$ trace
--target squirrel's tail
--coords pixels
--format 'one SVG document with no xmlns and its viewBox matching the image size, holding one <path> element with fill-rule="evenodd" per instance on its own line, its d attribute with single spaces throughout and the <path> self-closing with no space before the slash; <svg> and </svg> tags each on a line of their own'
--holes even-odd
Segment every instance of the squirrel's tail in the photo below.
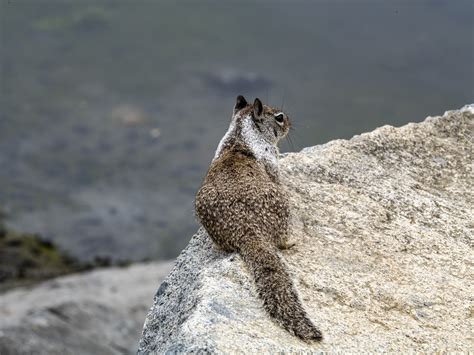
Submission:
<svg viewBox="0 0 474 355">
<path fill-rule="evenodd" d="M 308 317 L 299 299 L 287 269 L 280 258 L 275 247 L 269 244 L 254 240 L 244 244 L 240 249 L 240 254 L 253 273 L 255 280 L 259 296 L 262 298 L 266 311 L 280 323 L 285 329 L 306 341 L 314 340 L 318 341 L 322 339 L 322 334 L 316 327 Z"/>
</svg>

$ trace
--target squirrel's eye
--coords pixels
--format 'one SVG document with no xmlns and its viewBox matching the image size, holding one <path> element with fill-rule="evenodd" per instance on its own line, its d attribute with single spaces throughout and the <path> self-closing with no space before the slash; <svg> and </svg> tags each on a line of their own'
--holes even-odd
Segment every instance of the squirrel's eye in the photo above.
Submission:
<svg viewBox="0 0 474 355">
<path fill-rule="evenodd" d="M 274 116 L 276 121 L 279 123 L 283 123 L 284 119 L 284 115 L 285 114 L 281 113 L 279 114 L 278 114 Z"/>
</svg>

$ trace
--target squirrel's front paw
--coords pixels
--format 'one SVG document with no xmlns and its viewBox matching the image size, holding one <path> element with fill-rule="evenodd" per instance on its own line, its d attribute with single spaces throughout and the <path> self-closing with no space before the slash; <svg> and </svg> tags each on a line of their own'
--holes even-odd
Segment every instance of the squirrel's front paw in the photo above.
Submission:
<svg viewBox="0 0 474 355">
<path fill-rule="evenodd" d="M 286 243 L 282 243 L 278 245 L 278 248 L 281 250 L 287 250 L 292 248 L 297 244 L 294 242 L 284 242 Z"/>
</svg>

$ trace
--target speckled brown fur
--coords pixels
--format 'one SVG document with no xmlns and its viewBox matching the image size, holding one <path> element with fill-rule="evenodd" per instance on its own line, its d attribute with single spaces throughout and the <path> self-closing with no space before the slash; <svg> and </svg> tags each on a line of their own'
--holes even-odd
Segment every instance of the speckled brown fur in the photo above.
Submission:
<svg viewBox="0 0 474 355">
<path fill-rule="evenodd" d="M 279 181 L 277 166 L 278 149 L 275 147 L 279 140 L 287 134 L 290 124 L 287 114 L 280 117 L 281 122 L 277 122 L 276 115 L 281 111 L 261 104 L 260 100 L 256 99 L 253 105 L 248 105 L 244 98 L 238 96 L 229 133 L 222 140 L 200 190 L 197 193 L 195 205 L 197 215 L 212 240 L 225 251 L 239 253 L 253 274 L 259 295 L 263 299 L 264 309 L 286 329 L 305 341 L 320 340 L 323 336 L 308 317 L 300 301 L 292 282 L 287 268 L 278 253 L 278 248 L 283 249 L 288 247 L 289 206 L 287 197 Z"/>
</svg>

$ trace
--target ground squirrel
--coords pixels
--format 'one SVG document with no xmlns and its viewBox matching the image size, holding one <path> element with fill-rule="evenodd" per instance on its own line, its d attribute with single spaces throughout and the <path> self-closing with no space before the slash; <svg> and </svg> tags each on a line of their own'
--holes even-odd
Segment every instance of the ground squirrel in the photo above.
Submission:
<svg viewBox="0 0 474 355">
<path fill-rule="evenodd" d="M 322 339 L 322 335 L 306 314 L 290 277 L 288 270 L 278 253 L 277 248 L 288 249 L 289 202 L 283 188 L 280 184 L 278 170 L 278 141 L 287 135 L 290 125 L 289 117 L 282 111 L 265 105 L 257 98 L 252 105 L 247 103 L 244 97 L 239 95 L 236 101 L 229 129 L 220 142 L 210 167 L 202 185 L 196 196 L 195 205 L 197 216 L 213 241 L 226 252 L 238 252 L 253 274 L 259 294 L 268 313 L 287 330 L 305 341 L 318 340 Z"/>
</svg>

